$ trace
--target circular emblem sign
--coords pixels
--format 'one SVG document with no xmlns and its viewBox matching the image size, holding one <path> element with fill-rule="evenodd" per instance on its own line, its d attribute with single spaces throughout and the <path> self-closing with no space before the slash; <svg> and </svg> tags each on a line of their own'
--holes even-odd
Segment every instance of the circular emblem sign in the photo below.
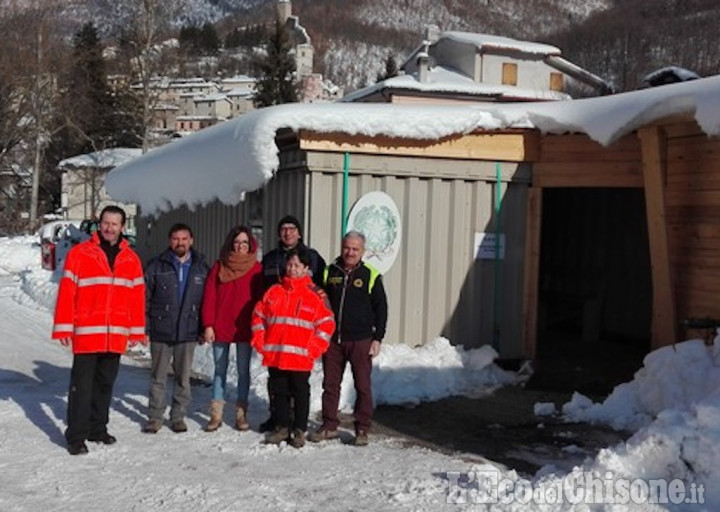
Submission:
<svg viewBox="0 0 720 512">
<path fill-rule="evenodd" d="M 366 250 L 363 259 L 383 274 L 389 270 L 394 262 L 399 250 L 402 231 L 401 218 L 397 207 L 391 197 L 383 192 L 375 191 L 364 195 L 355 203 L 350 212 L 348 222 L 348 230 L 354 230 L 363 233 L 366 238 Z"/>
</svg>

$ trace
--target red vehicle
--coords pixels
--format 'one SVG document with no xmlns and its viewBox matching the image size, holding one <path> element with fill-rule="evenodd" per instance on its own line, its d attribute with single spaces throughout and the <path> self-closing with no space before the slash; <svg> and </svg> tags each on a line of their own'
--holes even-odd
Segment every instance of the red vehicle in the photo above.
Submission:
<svg viewBox="0 0 720 512">
<path fill-rule="evenodd" d="M 41 254 L 41 264 L 43 269 L 50 270 L 55 270 L 56 266 L 56 250 L 57 244 L 63 237 L 66 231 L 70 225 L 79 226 L 81 222 L 80 220 L 66 220 L 52 221 L 43 225 L 38 232 L 40 238 Z"/>
</svg>

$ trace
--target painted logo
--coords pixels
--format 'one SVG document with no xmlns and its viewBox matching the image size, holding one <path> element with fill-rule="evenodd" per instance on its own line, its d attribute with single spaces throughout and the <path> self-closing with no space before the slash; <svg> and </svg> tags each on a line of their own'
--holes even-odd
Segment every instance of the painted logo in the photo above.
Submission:
<svg viewBox="0 0 720 512">
<path fill-rule="evenodd" d="M 364 259 L 383 274 L 389 270 L 394 262 L 398 252 L 402 233 L 401 219 L 397 207 L 391 197 L 383 192 L 375 191 L 364 195 L 356 202 L 350 213 L 348 225 L 349 229 L 358 231 L 366 235 L 366 248 Z"/>
</svg>

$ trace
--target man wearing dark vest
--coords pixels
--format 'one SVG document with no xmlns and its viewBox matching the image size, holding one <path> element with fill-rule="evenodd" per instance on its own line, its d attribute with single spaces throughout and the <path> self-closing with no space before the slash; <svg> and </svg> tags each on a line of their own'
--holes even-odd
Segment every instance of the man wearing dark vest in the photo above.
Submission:
<svg viewBox="0 0 720 512">
<path fill-rule="evenodd" d="M 353 444 L 357 446 L 367 446 L 373 411 L 371 379 L 372 359 L 379 354 L 382 340 L 385 334 L 388 310 L 382 279 L 378 271 L 362 260 L 365 250 L 365 235 L 356 231 L 349 231 L 343 239 L 341 256 L 326 268 L 323 281 L 336 321 L 336 331 L 328 350 L 323 356 L 323 367 L 322 426 L 308 438 L 312 443 L 338 438 L 338 409 L 341 384 L 346 364 L 350 364 L 355 384 L 356 398 L 354 411 L 355 421 L 355 436 Z"/>
</svg>

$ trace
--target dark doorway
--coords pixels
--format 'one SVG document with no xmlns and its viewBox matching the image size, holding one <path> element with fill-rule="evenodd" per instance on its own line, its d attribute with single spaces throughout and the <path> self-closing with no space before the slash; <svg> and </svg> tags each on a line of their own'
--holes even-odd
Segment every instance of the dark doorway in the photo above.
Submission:
<svg viewBox="0 0 720 512">
<path fill-rule="evenodd" d="M 597 188 L 554 188 L 544 190 L 541 232 L 541 258 L 539 279 L 537 369 L 533 385 L 550 389 L 572 389 L 591 394 L 605 394 L 617 384 L 631 379 L 650 347 L 652 288 L 650 259 L 643 189 Z"/>
</svg>

